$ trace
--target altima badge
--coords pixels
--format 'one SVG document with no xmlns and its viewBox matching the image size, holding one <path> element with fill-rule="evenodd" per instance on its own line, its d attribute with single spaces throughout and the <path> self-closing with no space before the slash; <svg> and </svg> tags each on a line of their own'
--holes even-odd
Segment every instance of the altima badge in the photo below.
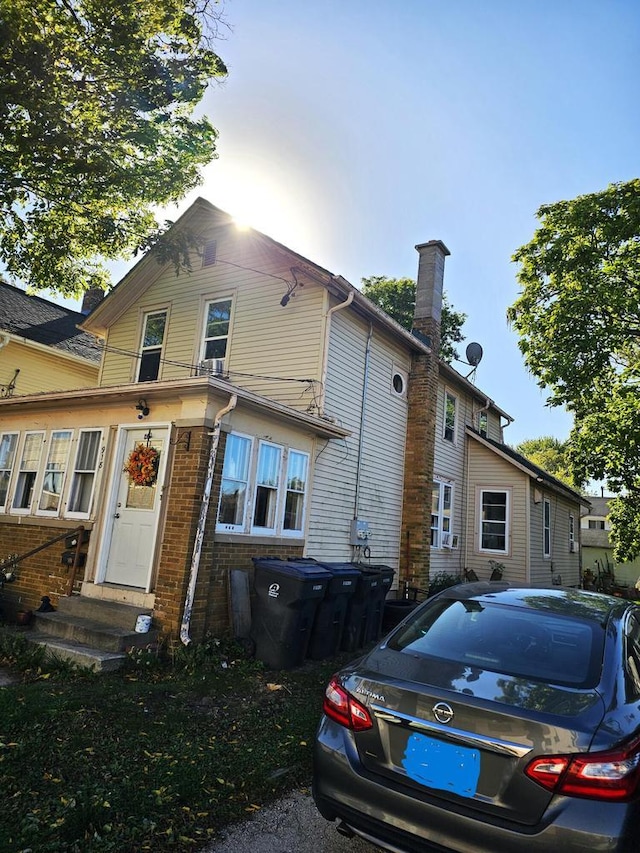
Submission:
<svg viewBox="0 0 640 853">
<path fill-rule="evenodd" d="M 433 706 L 433 713 L 436 720 L 442 724 L 448 724 L 452 721 L 454 714 L 453 710 L 450 705 L 444 702 L 439 702 Z"/>
</svg>

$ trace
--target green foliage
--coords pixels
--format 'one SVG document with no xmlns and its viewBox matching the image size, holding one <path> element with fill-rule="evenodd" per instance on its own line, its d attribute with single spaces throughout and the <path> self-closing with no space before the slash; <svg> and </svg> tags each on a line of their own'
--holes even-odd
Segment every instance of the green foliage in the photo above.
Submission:
<svg viewBox="0 0 640 853">
<path fill-rule="evenodd" d="M 410 331 L 413 327 L 416 282 L 408 278 L 394 279 L 381 276 L 362 278 L 362 293 L 406 329 Z M 464 340 L 461 329 L 468 315 L 455 311 L 448 301 L 446 293 L 443 293 L 441 327 L 440 358 L 448 363 L 458 359 L 459 355 L 454 345 Z"/>
<path fill-rule="evenodd" d="M 640 457 L 637 425 L 640 419 L 640 226 L 640 179 L 610 185 L 606 190 L 541 207 L 537 214 L 541 223 L 530 242 L 515 252 L 521 293 L 508 311 L 508 318 L 520 336 L 520 348 L 530 371 L 550 393 L 549 404 L 566 406 L 574 415 L 574 425 L 569 441 L 568 457 L 576 482 L 606 479 L 609 489 L 620 494 L 612 513 L 614 556 L 617 561 L 632 560 L 640 551 L 637 531 L 640 527 Z"/>
<path fill-rule="evenodd" d="M 514 447 L 516 451 L 527 458 L 532 463 L 573 488 L 573 476 L 571 472 L 568 456 L 569 451 L 568 442 L 564 442 L 551 436 L 544 436 L 539 438 L 525 440 Z"/>
<path fill-rule="evenodd" d="M 52 288 L 70 296 L 92 286 L 107 287 L 109 277 L 101 260 L 119 258 L 147 245 L 157 229 L 152 207 L 176 201 L 200 182 L 200 168 L 215 156 L 216 131 L 207 119 L 192 116 L 211 79 L 225 74 L 227 69 L 210 47 L 219 19 L 214 0 L 197 4 L 190 0 L 138 0 L 134 3 L 107 0 L 0 0 L 0 257 L 10 274 L 37 289 Z"/>
<path fill-rule="evenodd" d="M 313 738 L 321 711 L 323 692 L 329 677 L 347 658 L 308 664 L 293 672 L 269 673 L 233 643 L 212 639 L 179 653 L 166 648 L 159 656 L 148 649 L 132 655 L 125 671 L 94 676 L 79 672 L 62 680 L 25 680 L 0 690 L 0 759 L 3 782 L 3 819 L 0 823 L 0 851 L 34 850 L 43 853 L 136 853 L 143 851 L 186 853 L 204 850 L 223 827 L 246 816 L 297 785 L 309 782 Z"/>
<path fill-rule="evenodd" d="M 462 582 L 462 579 L 460 575 L 456 575 L 442 571 L 435 574 L 430 580 L 428 591 L 428 596 L 430 597 L 440 592 L 444 589 L 454 586 Z"/>
</svg>

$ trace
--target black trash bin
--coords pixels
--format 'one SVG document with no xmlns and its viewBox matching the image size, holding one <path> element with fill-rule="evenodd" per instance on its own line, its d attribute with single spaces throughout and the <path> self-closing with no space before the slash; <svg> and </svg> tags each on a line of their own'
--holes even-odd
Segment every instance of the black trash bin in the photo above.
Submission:
<svg viewBox="0 0 640 853">
<path fill-rule="evenodd" d="M 365 643 L 374 642 L 378 640 L 382 635 L 386 600 L 392 585 L 395 572 L 393 568 L 382 564 L 369 564 L 360 566 L 368 571 L 377 573 L 379 578 L 379 583 L 374 589 L 370 617 L 368 621 L 365 637 Z"/>
<path fill-rule="evenodd" d="M 378 572 L 373 572 L 363 566 L 348 562 L 342 563 L 330 563 L 322 562 L 319 564 L 331 571 L 341 569 L 358 572 L 355 589 L 351 597 L 347 599 L 347 605 L 340 647 L 341 651 L 355 651 L 364 645 L 370 632 L 370 625 L 373 618 L 376 599 L 381 579 Z"/>
<path fill-rule="evenodd" d="M 253 558 L 255 568 L 254 583 L 254 597 L 251 630 L 251 634 L 256 646 L 256 657 L 272 669 L 291 669 L 301 664 L 306 657 L 316 610 L 333 575 L 319 564 L 306 561 L 288 561 L 272 558 Z"/>
<path fill-rule="evenodd" d="M 337 653 L 341 645 L 350 597 L 354 596 L 361 573 L 357 567 L 349 564 L 342 565 L 326 564 L 320 564 L 331 573 L 332 577 L 327 586 L 324 598 L 318 605 L 313 626 L 308 652 L 308 657 L 314 660 L 321 660 Z"/>
</svg>

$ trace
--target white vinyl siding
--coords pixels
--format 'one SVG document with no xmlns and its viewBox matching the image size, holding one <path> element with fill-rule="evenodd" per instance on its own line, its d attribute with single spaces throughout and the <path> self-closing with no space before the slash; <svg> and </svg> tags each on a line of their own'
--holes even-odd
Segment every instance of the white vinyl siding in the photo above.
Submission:
<svg viewBox="0 0 640 853">
<path fill-rule="evenodd" d="M 109 386 L 134 381 L 137 374 L 132 369 L 130 352 L 136 348 L 141 326 L 140 312 L 147 313 L 170 307 L 162 355 L 161 379 L 166 380 L 195 376 L 201 358 L 207 304 L 221 300 L 233 300 L 233 308 L 225 357 L 225 371 L 232 383 L 300 410 L 317 414 L 320 397 L 321 356 L 324 337 L 326 289 L 304 273 L 297 275 L 302 284 L 284 308 L 280 303 L 292 277 L 289 260 L 247 232 L 241 232 L 226 224 L 213 235 L 217 242 L 216 263 L 203 267 L 200 258 L 189 274 L 176 275 L 171 265 L 160 271 L 151 285 L 110 328 L 100 384 Z M 153 277 L 154 269 L 149 267 L 148 275 Z"/>
<path fill-rule="evenodd" d="M 314 484 L 307 536 L 307 554 L 335 561 L 345 561 L 365 554 L 349 545 L 350 522 L 355 516 L 368 523 L 372 534 L 367 544 L 373 561 L 397 568 L 399 561 L 407 403 L 392 387 L 392 373 L 399 367 L 408 372 L 410 365 L 409 354 L 374 327 L 371 339 L 366 404 L 362 412 L 362 397 L 369 325 L 346 309 L 332 315 L 327 371 L 325 409 L 328 415 L 339 416 L 340 424 L 353 432 L 343 441 L 317 442 L 318 450 L 315 457 Z M 356 487 L 360 449 L 360 484 L 356 500 Z"/>
</svg>

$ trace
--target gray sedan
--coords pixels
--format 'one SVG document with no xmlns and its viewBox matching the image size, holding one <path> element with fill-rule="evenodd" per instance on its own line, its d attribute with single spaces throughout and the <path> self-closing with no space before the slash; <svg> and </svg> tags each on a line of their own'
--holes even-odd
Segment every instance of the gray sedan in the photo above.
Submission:
<svg viewBox="0 0 640 853">
<path fill-rule="evenodd" d="M 345 833 L 356 834 L 396 853 L 423 853 L 427 851 L 577 853 L 590 849 L 608 853 L 637 853 L 640 847 L 640 608 L 635 603 L 583 590 L 519 588 L 496 582 L 465 584 L 446 590 L 424 603 L 372 651 L 337 674 L 328 685 L 315 746 L 313 792 L 318 811 Z"/>
</svg>

